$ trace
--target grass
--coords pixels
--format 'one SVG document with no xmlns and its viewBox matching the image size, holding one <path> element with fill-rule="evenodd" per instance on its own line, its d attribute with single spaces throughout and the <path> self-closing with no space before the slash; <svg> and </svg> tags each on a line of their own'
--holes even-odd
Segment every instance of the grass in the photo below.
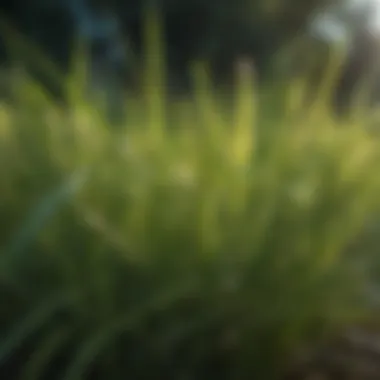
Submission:
<svg viewBox="0 0 380 380">
<path fill-rule="evenodd" d="M 0 270 L 0 371 L 4 378 L 28 380 L 39 379 L 175 379 L 279 379 L 293 352 L 305 342 L 316 341 L 334 329 L 372 317 L 364 295 L 369 274 L 360 270 L 362 261 L 370 266 L 375 262 L 372 250 L 349 250 L 351 244 L 378 214 L 380 142 L 365 129 L 367 123 L 356 118 L 342 126 L 330 114 L 325 102 L 319 100 L 309 111 L 302 107 L 302 87 L 295 81 L 280 95 L 273 89 L 263 98 L 255 87 L 248 65 L 239 75 L 233 98 L 224 99 L 212 90 L 202 65 L 194 67 L 194 92 L 192 98 L 167 102 L 159 63 L 150 62 L 148 82 L 144 93 L 126 98 L 127 119 L 114 129 L 99 108 L 74 93 L 69 109 L 61 110 L 31 79 L 20 80 L 16 100 L 11 104 L 0 103 L 0 223 Z"/>
</svg>

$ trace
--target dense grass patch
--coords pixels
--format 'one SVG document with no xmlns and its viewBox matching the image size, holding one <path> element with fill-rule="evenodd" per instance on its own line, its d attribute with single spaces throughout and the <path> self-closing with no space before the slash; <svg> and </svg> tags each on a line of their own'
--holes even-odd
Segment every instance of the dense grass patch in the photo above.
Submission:
<svg viewBox="0 0 380 380">
<path fill-rule="evenodd" d="M 354 254 L 347 248 L 377 212 L 380 186 L 379 165 L 379 141 L 367 132 L 365 123 L 356 118 L 342 126 L 331 117 L 323 101 L 308 109 L 302 109 L 302 92 L 298 81 L 279 94 L 273 90 L 264 96 L 253 88 L 250 67 L 241 69 L 233 98 L 220 97 L 213 91 L 201 66 L 195 68 L 193 97 L 167 102 L 157 65 L 150 68 L 146 92 L 126 99 L 127 119 L 114 129 L 96 104 L 84 100 L 73 91 L 70 107 L 62 110 L 30 80 L 20 81 L 13 104 L 0 104 L 0 223 L 1 270 L 0 281 L 0 374 L 7 379 L 159 379 L 210 379 L 278 378 L 290 355 L 299 345 L 344 324 L 367 317 L 369 309 L 365 299 L 366 275 L 359 264 L 373 262 L 370 253 Z"/>
</svg>

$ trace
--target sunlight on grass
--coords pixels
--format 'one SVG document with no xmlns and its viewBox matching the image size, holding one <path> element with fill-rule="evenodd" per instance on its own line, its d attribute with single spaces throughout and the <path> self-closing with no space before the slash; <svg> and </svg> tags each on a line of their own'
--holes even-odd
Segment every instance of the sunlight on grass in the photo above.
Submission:
<svg viewBox="0 0 380 380">
<path fill-rule="evenodd" d="M 20 85 L 18 102 L 0 107 L 0 152 L 2 173 L 0 177 L 1 213 L 0 245 L 1 253 L 0 299 L 5 303 L 10 291 L 14 300 L 1 317 L 0 358 L 22 367 L 24 379 L 42 379 L 54 364 L 53 356 L 63 356 L 63 380 L 84 379 L 83 374 L 91 369 L 119 378 L 166 374 L 174 370 L 174 379 L 184 375 L 206 378 L 210 365 L 214 374 L 226 364 L 229 378 L 240 379 L 255 376 L 265 379 L 276 378 L 288 356 L 298 344 L 331 328 L 365 316 L 368 310 L 363 299 L 363 287 L 367 285 L 356 267 L 357 260 L 372 260 L 370 253 L 362 252 L 359 257 L 347 254 L 346 248 L 378 212 L 380 184 L 379 165 L 379 141 L 368 133 L 364 124 L 353 123 L 342 126 L 329 115 L 321 103 L 305 118 L 298 117 L 302 107 L 302 83 L 294 82 L 292 98 L 286 98 L 287 106 L 283 111 L 274 107 L 275 95 L 261 100 L 250 65 L 240 66 L 234 94 L 228 108 L 220 100 L 209 82 L 205 65 L 194 66 L 194 95 L 180 102 L 169 102 L 158 79 L 163 62 L 147 62 L 155 87 L 146 86 L 147 93 L 126 98 L 127 116 L 121 128 L 114 128 L 96 105 L 76 95 L 74 104 L 64 110 L 47 97 L 28 78 Z M 18 362 L 17 347 L 22 345 L 36 353 L 25 365 Z M 264 107 L 277 115 L 271 122 L 261 111 Z M 226 348 L 221 342 L 232 334 L 234 340 Z M 215 356 L 226 358 L 213 363 Z"/>
</svg>

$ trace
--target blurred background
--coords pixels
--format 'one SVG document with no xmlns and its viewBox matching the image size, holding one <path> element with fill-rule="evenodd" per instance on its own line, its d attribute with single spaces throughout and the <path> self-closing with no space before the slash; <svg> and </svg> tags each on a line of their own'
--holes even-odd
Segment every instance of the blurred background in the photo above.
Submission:
<svg viewBox="0 0 380 380">
<path fill-rule="evenodd" d="M 144 53 L 143 44 L 143 22 L 144 8 L 152 6 L 159 11 L 162 17 L 169 69 L 169 80 L 173 89 L 185 90 L 189 85 L 189 64 L 195 60 L 206 60 L 211 66 L 211 72 L 216 83 L 222 86 L 230 84 L 234 63 L 239 58 L 244 57 L 253 60 L 260 80 L 270 80 L 279 68 L 295 74 L 311 66 L 317 72 L 327 53 L 329 45 L 344 46 L 348 52 L 338 93 L 345 103 L 354 85 L 377 61 L 380 30 L 380 3 L 376 0 L 222 0 L 218 1 L 184 0 L 66 0 L 31 0 L 27 2 L 19 0 L 2 0 L 0 6 L 2 20 L 8 22 L 7 26 L 27 37 L 29 44 L 35 44 L 63 71 L 68 69 L 74 41 L 79 38 L 86 43 L 91 51 L 94 87 L 102 86 L 106 83 L 115 89 L 115 83 L 136 84 Z M 4 66 L 11 59 L 15 60 L 15 49 L 18 63 L 29 61 L 28 66 L 32 65 L 30 54 L 10 43 L 9 30 L 3 27 L 0 55 Z M 286 49 L 293 49 L 292 60 L 286 63 L 277 56 Z M 378 75 L 373 84 L 373 100 L 378 99 Z"/>
</svg>

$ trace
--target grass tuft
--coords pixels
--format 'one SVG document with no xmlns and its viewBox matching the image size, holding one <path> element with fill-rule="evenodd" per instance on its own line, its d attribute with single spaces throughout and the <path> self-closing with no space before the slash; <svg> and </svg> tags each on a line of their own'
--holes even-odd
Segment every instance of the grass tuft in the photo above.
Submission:
<svg viewBox="0 0 380 380">
<path fill-rule="evenodd" d="M 1 254 L 0 301 L 3 306 L 0 316 L 0 371 L 8 379 L 85 379 L 97 374 L 98 378 L 156 378 L 243 379 L 247 378 L 278 379 L 291 354 L 300 344 L 347 323 L 364 319 L 370 310 L 364 296 L 368 278 L 360 269 L 362 263 L 370 266 L 374 259 L 371 251 L 352 252 L 348 247 L 378 213 L 380 184 L 379 167 L 379 143 L 358 120 L 342 126 L 322 107 L 302 118 L 301 89 L 298 82 L 291 83 L 294 98 L 284 98 L 285 107 L 277 109 L 278 95 L 262 96 L 249 65 L 239 66 L 234 96 L 227 102 L 216 93 L 209 82 L 206 68 L 200 64 L 194 67 L 194 94 L 177 102 L 168 100 L 156 81 L 155 71 L 150 78 L 156 84 L 146 93 L 126 99 L 127 116 L 120 129 L 113 128 L 95 104 L 77 96 L 73 105 L 63 111 L 28 78 L 20 82 L 18 102 L 0 105 L 1 174 L 0 179 L 0 246 Z"/>
</svg>

